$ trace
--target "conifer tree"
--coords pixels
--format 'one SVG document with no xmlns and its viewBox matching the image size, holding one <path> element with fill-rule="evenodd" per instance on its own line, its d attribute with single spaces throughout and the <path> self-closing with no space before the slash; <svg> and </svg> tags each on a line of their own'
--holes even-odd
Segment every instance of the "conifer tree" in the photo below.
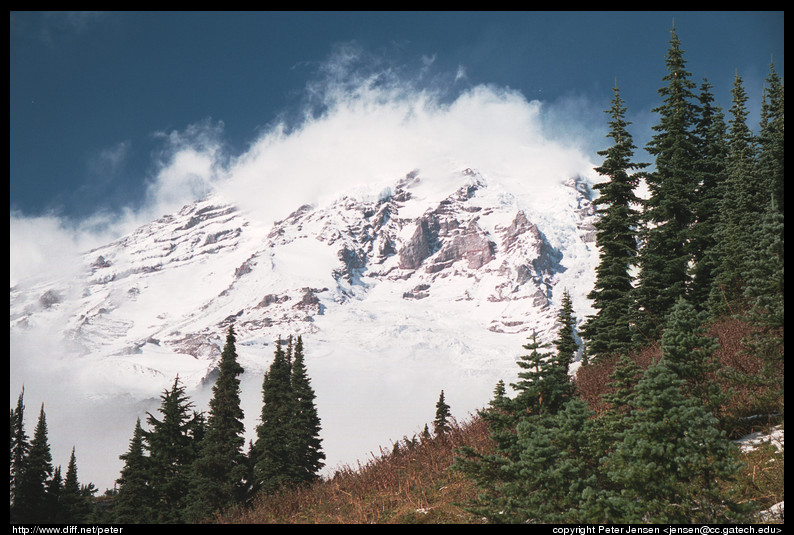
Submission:
<svg viewBox="0 0 794 535">
<path fill-rule="evenodd" d="M 598 458 L 590 444 L 594 419 L 593 414 L 585 402 L 577 398 L 572 398 L 565 403 L 556 414 L 532 415 L 522 420 L 517 429 L 519 454 L 517 462 L 506 466 L 504 470 L 517 472 L 516 484 L 503 487 L 503 493 L 508 509 L 498 510 L 503 517 L 502 511 L 512 511 L 514 517 L 510 522 L 570 523 L 591 521 L 582 510 L 582 495 L 596 484 Z"/>
<path fill-rule="evenodd" d="M 497 409 L 505 407 L 505 406 L 509 400 L 506 394 L 505 383 L 501 378 L 495 386 L 492 399 L 489 403 L 489 409 Z"/>
<path fill-rule="evenodd" d="M 203 415 L 191 411 L 193 404 L 185 393 L 185 389 L 177 376 L 171 389 L 163 392 L 159 411 L 162 415 L 162 421 L 149 412 L 147 420 L 151 430 L 143 433 L 149 450 L 148 469 L 151 490 L 156 502 L 153 510 L 156 516 L 153 520 L 162 523 L 180 523 L 186 520 L 185 516 L 190 482 L 191 467 L 196 457 L 199 438 L 203 431 Z"/>
<path fill-rule="evenodd" d="M 61 518 L 59 521 L 69 523 L 85 523 L 89 513 L 90 505 L 84 494 L 78 481 L 76 457 L 74 447 L 73 447 L 62 488 L 60 500 Z"/>
<path fill-rule="evenodd" d="M 53 468 L 50 447 L 48 442 L 46 416 L 44 410 L 44 404 L 42 404 L 38 421 L 30 445 L 29 453 L 25 459 L 16 490 L 14 509 L 15 521 L 25 523 L 46 522 L 50 520 L 46 518 L 47 500 L 47 484 L 53 473 Z"/>
<path fill-rule="evenodd" d="M 61 466 L 56 466 L 52 475 L 45 483 L 45 495 L 44 504 L 37 513 L 38 518 L 38 522 L 51 524 L 64 522 L 64 511 L 61 503 L 63 488 L 63 480 Z"/>
<path fill-rule="evenodd" d="M 764 183 L 760 181 L 755 162 L 756 157 L 753 134 L 747 124 L 746 95 L 741 77 L 736 73 L 732 90 L 733 104 L 729 111 L 731 116 L 729 123 L 728 142 L 729 151 L 726 161 L 726 185 L 720 208 L 721 214 L 717 231 L 719 241 L 716 274 L 709 301 L 709 308 L 712 315 L 717 316 L 727 313 L 735 313 L 744 308 L 743 294 L 746 282 L 748 253 L 756 246 L 753 242 L 755 229 L 770 197 Z"/>
<path fill-rule="evenodd" d="M 705 313 L 698 313 L 693 305 L 680 297 L 668 318 L 668 322 L 661 338 L 662 353 L 668 367 L 672 371 L 683 381 L 687 394 L 692 397 L 708 412 L 716 413 L 723 402 L 725 397 L 715 379 L 715 373 L 721 367 L 713 355 L 719 345 L 716 338 L 707 336 L 703 323 L 706 318 Z"/>
<path fill-rule="evenodd" d="M 634 360 L 627 354 L 621 354 L 614 370 L 610 376 L 607 392 L 600 397 L 607 403 L 607 408 L 594 422 L 592 439 L 593 447 L 596 451 L 605 452 L 611 451 L 621 435 L 626 429 L 628 425 L 628 416 L 634 408 L 635 388 L 640 378 L 641 370 Z M 607 485 L 602 480 L 600 486 L 603 487 Z"/>
<path fill-rule="evenodd" d="M 450 424 L 449 420 L 451 416 L 450 407 L 445 401 L 444 396 L 444 391 L 442 390 L 436 405 L 436 411 L 434 421 L 434 432 L 437 437 L 444 435 L 450 428 Z"/>
<path fill-rule="evenodd" d="M 728 375 L 735 382 L 760 388 L 755 400 L 760 410 L 773 414 L 783 412 L 784 386 L 784 239 L 783 231 L 784 215 L 777 211 L 777 204 L 770 198 L 768 210 L 756 231 L 756 248 L 749 252 L 747 282 L 744 294 L 750 305 L 747 317 L 756 330 L 742 341 L 744 351 L 758 359 L 762 365 L 761 370 L 748 374 L 731 368 Z"/>
<path fill-rule="evenodd" d="M 277 342 L 273 361 L 263 380 L 263 406 L 259 425 L 256 430 L 257 438 L 252 452 L 253 474 L 252 490 L 257 493 L 260 489 L 270 493 L 283 485 L 294 483 L 296 479 L 296 461 L 294 457 L 296 436 L 293 419 L 296 411 L 291 385 L 291 373 L 290 364 L 279 337 Z"/>
<path fill-rule="evenodd" d="M 700 113 L 695 130 L 699 157 L 696 163 L 699 180 L 694 207 L 695 221 L 691 229 L 690 240 L 692 251 L 691 283 L 688 294 L 688 300 L 699 310 L 706 310 L 710 291 L 715 279 L 718 262 L 718 248 L 717 231 L 720 215 L 720 207 L 725 191 L 726 169 L 725 163 L 728 150 L 726 140 L 726 128 L 721 108 L 715 105 L 710 83 L 705 78 L 699 95 Z"/>
<path fill-rule="evenodd" d="M 116 522 L 123 523 L 150 523 L 154 517 L 152 508 L 154 507 L 148 473 L 148 459 L 144 451 L 144 434 L 139 418 L 135 426 L 128 451 L 118 457 L 124 462 L 118 481 L 118 492 L 114 499 L 113 515 Z"/>
<path fill-rule="evenodd" d="M 593 483 L 593 477 L 584 473 L 596 466 L 596 460 L 585 451 L 590 415 L 585 404 L 573 397 L 573 387 L 568 378 L 568 358 L 540 351 L 542 347 L 534 331 L 530 342 L 522 347 L 531 353 L 519 358 L 519 381 L 511 385 L 518 393 L 514 399 L 505 398 L 503 386 L 498 384 L 490 409 L 481 412 L 488 421 L 491 437 L 496 447 L 493 453 L 481 454 L 468 447 L 460 448 L 452 467 L 472 480 L 481 491 L 470 511 L 498 523 L 535 521 L 544 522 L 561 522 L 573 520 L 578 515 L 569 511 L 573 506 L 568 498 L 560 498 L 565 494 L 571 495 L 566 488 L 551 485 L 553 481 L 570 481 L 576 493 Z"/>
<path fill-rule="evenodd" d="M 207 517 L 214 512 L 243 500 L 245 493 L 244 482 L 247 469 L 245 456 L 242 450 L 245 442 L 244 436 L 243 411 L 240 406 L 240 381 L 238 377 L 244 371 L 237 361 L 234 329 L 230 326 L 227 333 L 226 341 L 219 363 L 219 376 L 212 390 L 214 395 L 209 404 L 209 415 L 205 434 L 201 442 L 198 458 L 194 461 L 189 501 L 190 515 L 195 521 Z"/>
<path fill-rule="evenodd" d="M 30 447 L 29 440 L 24 428 L 24 387 L 18 397 L 16 408 L 11 410 L 11 419 L 10 480 L 10 491 L 11 511 L 12 521 L 15 517 L 16 513 L 15 506 L 18 501 L 18 496 L 19 486 L 24 468 L 25 461 L 29 453 Z"/>
<path fill-rule="evenodd" d="M 566 371 L 575 358 L 578 350 L 575 325 L 576 320 L 573 314 L 573 307 L 571 298 L 567 289 L 565 289 L 557 319 L 561 326 L 558 332 L 557 338 L 554 343 L 557 349 L 557 358 L 560 370 L 564 367 Z"/>
<path fill-rule="evenodd" d="M 741 509 L 724 494 L 721 485 L 735 476 L 739 466 L 733 454 L 735 447 L 717 427 L 717 420 L 693 399 L 685 397 L 681 389 L 684 383 L 663 359 L 647 369 L 636 388 L 637 409 L 631 413 L 628 430 L 622 435 L 622 440 L 608 458 L 605 469 L 616 486 L 601 493 L 597 501 L 601 504 L 602 523 L 652 523 L 735 522 L 743 520 Z"/>
<path fill-rule="evenodd" d="M 319 470 L 324 466 L 325 455 L 322 450 L 322 441 L 319 435 L 321 430 L 321 424 L 315 404 L 315 396 L 305 363 L 304 349 L 302 337 L 298 335 L 294 348 L 291 369 L 291 386 L 295 400 L 296 413 L 295 417 L 296 437 L 295 441 L 298 477 L 299 481 L 312 481 L 317 479 Z"/>
<path fill-rule="evenodd" d="M 530 351 L 529 355 L 524 355 L 519 358 L 518 365 L 523 371 L 518 373 L 519 381 L 511 385 L 517 392 L 514 402 L 514 413 L 527 413 L 556 412 L 573 393 L 573 386 L 568 375 L 569 360 L 566 358 L 560 359 L 558 354 L 539 352 L 547 346 L 538 342 L 536 333 L 533 329 L 531 341 L 522 347 Z"/>
<path fill-rule="evenodd" d="M 624 119 L 626 110 L 616 85 L 610 111 L 610 130 L 607 136 L 615 143 L 608 149 L 597 153 L 605 158 L 601 166 L 595 169 L 597 173 L 609 179 L 592 187 L 600 193 L 594 204 L 600 217 L 596 224 L 596 245 L 599 250 L 599 263 L 596 269 L 596 279 L 593 289 L 588 296 L 597 312 L 594 316 L 590 316 L 583 327 L 583 336 L 587 341 L 587 351 L 590 358 L 598 358 L 613 353 L 626 351 L 631 345 L 629 313 L 631 307 L 630 294 L 633 284 L 633 278 L 630 271 L 637 259 L 637 229 L 639 222 L 639 213 L 636 208 L 643 202 L 635 194 L 643 169 L 648 164 L 632 162 L 634 147 L 632 138 L 626 128 L 630 123 Z"/>
<path fill-rule="evenodd" d="M 695 172 L 697 156 L 694 126 L 698 114 L 692 91 L 695 85 L 690 78 L 676 32 L 672 30 L 672 36 L 666 59 L 667 75 L 662 79 L 668 83 L 659 90 L 664 102 L 653 111 L 660 114 L 659 123 L 652 128 L 656 133 L 645 148 L 655 159 L 656 171 L 645 175 L 650 195 L 646 201 L 643 216 L 642 245 L 638 259 L 639 271 L 634 292 L 635 303 L 633 311 L 635 315 L 633 340 L 639 347 L 659 339 L 667 315 L 678 298 L 686 294 L 689 281 L 689 268 L 692 252 L 689 242 L 690 227 L 694 221 L 694 204 L 699 175 Z"/>
<path fill-rule="evenodd" d="M 784 192 L 784 86 L 775 68 L 774 63 L 770 63 L 770 73 L 767 77 L 762 106 L 760 132 L 758 138 L 758 171 L 761 181 L 766 183 L 765 189 L 776 204 L 773 211 L 783 214 Z"/>
</svg>

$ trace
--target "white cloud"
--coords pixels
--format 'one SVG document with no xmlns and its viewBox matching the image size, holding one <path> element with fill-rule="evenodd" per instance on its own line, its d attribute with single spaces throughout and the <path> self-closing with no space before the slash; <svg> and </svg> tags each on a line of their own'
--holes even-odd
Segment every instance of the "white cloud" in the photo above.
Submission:
<svg viewBox="0 0 794 535">
<path fill-rule="evenodd" d="M 603 139 L 603 130 L 593 134 L 594 117 L 604 114 L 591 111 L 585 98 L 550 104 L 527 100 L 519 91 L 488 85 L 452 89 L 465 73 L 463 65 L 456 72 L 429 76 L 435 56 L 423 56 L 415 72 L 408 72 L 350 43 L 338 46 L 328 60 L 319 67 L 317 78 L 306 85 L 305 109 L 296 123 L 279 122 L 256 139 L 244 153 L 231 155 L 224 143 L 224 123 L 206 119 L 179 131 L 154 133 L 163 146 L 154 157 L 145 203 L 116 213 L 96 213 L 77 223 L 53 217 L 28 218 L 11 213 L 11 284 L 30 274 L 48 275 L 75 264 L 78 252 L 99 245 L 214 191 L 268 222 L 282 218 L 302 204 L 311 203 L 359 185 L 387 185 L 417 168 L 427 180 L 469 167 L 494 176 L 505 176 L 538 184 L 563 180 L 580 173 L 594 174 L 582 139 L 589 135 Z M 97 155 L 96 164 L 112 170 L 122 166 L 131 145 L 126 140 Z"/>
</svg>

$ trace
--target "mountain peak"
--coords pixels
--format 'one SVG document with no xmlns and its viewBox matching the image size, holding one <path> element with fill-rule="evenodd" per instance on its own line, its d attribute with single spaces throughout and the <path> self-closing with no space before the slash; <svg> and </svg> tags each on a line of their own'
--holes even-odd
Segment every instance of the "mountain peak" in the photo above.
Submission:
<svg viewBox="0 0 794 535">
<path fill-rule="evenodd" d="M 399 390 L 378 392 L 389 403 L 420 403 L 425 390 L 410 400 L 399 397 L 427 382 L 457 381 L 459 388 L 448 388 L 449 395 L 471 410 L 488 397 L 496 381 L 515 373 L 514 362 L 532 329 L 545 341 L 556 335 L 556 308 L 564 286 L 571 290 L 580 321 L 589 311 L 586 296 L 597 259 L 592 231 L 595 215 L 585 182 L 578 179 L 548 186 L 546 191 L 468 169 L 430 178 L 415 170 L 389 184 L 347 191 L 329 201 L 300 205 L 280 221 L 265 223 L 214 196 L 189 204 L 83 256 L 83 275 L 11 290 L 11 337 L 54 336 L 71 373 L 79 374 L 83 392 L 94 399 L 152 399 L 168 388 L 176 373 L 189 388 L 203 389 L 217 365 L 227 325 L 234 324 L 240 361 L 251 384 L 258 385 L 272 358 L 273 342 L 280 336 L 303 334 L 321 412 L 325 401 L 327 423 L 338 426 L 356 415 L 352 404 L 369 404 L 363 397 L 376 394 L 360 383 L 365 377 L 401 377 Z M 251 403 L 256 407 L 259 386 L 254 386 Z M 245 414 L 254 419 L 259 408 L 248 408 Z M 348 383 L 344 392 L 339 390 L 340 380 Z"/>
</svg>

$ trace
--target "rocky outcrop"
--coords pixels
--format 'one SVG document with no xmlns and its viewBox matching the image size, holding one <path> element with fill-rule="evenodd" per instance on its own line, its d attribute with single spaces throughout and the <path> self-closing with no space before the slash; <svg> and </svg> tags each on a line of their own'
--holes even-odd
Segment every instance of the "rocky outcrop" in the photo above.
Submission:
<svg viewBox="0 0 794 535">
<path fill-rule="evenodd" d="M 399 253 L 399 268 L 413 270 L 419 268 L 423 261 L 431 255 L 436 241 L 436 237 L 438 230 L 438 221 L 431 215 L 427 215 L 420 218 L 416 223 L 416 229 L 411 237 Z"/>
<path fill-rule="evenodd" d="M 481 228 L 477 225 L 476 221 L 472 221 L 462 232 L 456 234 L 444 244 L 434 259 L 434 264 L 427 269 L 437 272 L 439 267 L 443 268 L 461 260 L 465 261 L 468 268 L 476 270 L 494 259 L 496 244 L 489 240 Z"/>
</svg>

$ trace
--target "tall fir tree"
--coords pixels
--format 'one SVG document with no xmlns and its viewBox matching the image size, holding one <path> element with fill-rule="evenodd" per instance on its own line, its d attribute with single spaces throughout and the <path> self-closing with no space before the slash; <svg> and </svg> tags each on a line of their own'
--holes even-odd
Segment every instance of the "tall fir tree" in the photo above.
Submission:
<svg viewBox="0 0 794 535">
<path fill-rule="evenodd" d="M 713 316 L 741 312 L 745 307 L 744 291 L 748 269 L 748 252 L 754 248 L 754 232 L 769 199 L 768 191 L 760 180 L 755 164 L 756 159 L 755 138 L 747 123 L 747 99 L 742 79 L 737 72 L 732 89 L 733 103 L 729 111 L 731 117 L 729 123 L 725 189 L 720 208 L 720 220 L 717 228 L 718 246 L 718 262 L 709 300 L 709 310 Z"/>
<path fill-rule="evenodd" d="M 297 437 L 296 442 L 297 476 L 299 481 L 313 481 L 319 477 L 318 473 L 324 465 L 325 454 L 322 450 L 322 441 L 320 437 L 321 423 L 315 403 L 315 393 L 312 387 L 305 362 L 304 347 L 302 337 L 298 335 L 294 348 L 291 369 L 291 386 L 295 400 L 296 415 L 295 420 Z"/>
<path fill-rule="evenodd" d="M 769 66 L 770 71 L 767 77 L 762 106 L 760 130 L 758 138 L 758 171 L 762 181 L 766 183 L 765 191 L 768 191 L 775 204 L 774 210 L 782 214 L 784 210 L 784 154 L 785 150 L 784 137 L 784 87 L 772 61 Z"/>
<path fill-rule="evenodd" d="M 228 330 L 226 340 L 219 363 L 219 374 L 213 389 L 213 396 L 209 403 L 209 413 L 205 435 L 202 439 L 198 457 L 193 464 L 191 487 L 188 500 L 189 506 L 189 517 L 193 520 L 200 520 L 206 518 L 214 512 L 243 501 L 245 497 L 245 478 L 247 470 L 247 462 L 243 449 L 245 443 L 243 418 L 244 414 L 240 404 L 240 383 L 239 376 L 244 372 L 237 360 L 234 329 L 231 325 Z"/>
<path fill-rule="evenodd" d="M 15 517 L 16 513 L 15 507 L 18 502 L 19 485 L 22 479 L 25 461 L 29 453 L 30 447 L 30 443 L 24 427 L 24 387 L 18 397 L 16 408 L 11 410 L 11 428 L 10 471 L 10 493 L 11 513 L 12 521 Z"/>
<path fill-rule="evenodd" d="M 594 169 L 598 174 L 609 179 L 592 186 L 600 194 L 593 202 L 600 217 L 596 224 L 596 246 L 599 250 L 599 263 L 596 269 L 596 279 L 593 289 L 588 295 L 596 314 L 588 318 L 582 329 L 582 334 L 585 339 L 589 358 L 597 359 L 610 354 L 624 352 L 631 346 L 630 315 L 633 280 L 631 270 L 636 261 L 637 251 L 637 230 L 640 215 L 637 209 L 643 202 L 634 194 L 647 163 L 632 163 L 634 146 L 632 137 L 627 130 L 629 123 L 625 118 L 626 108 L 616 85 L 611 107 L 607 112 L 610 116 L 608 138 L 612 139 L 613 145 L 608 149 L 597 153 L 605 158 L 602 165 Z"/>
<path fill-rule="evenodd" d="M 63 490 L 63 480 L 61 466 L 54 467 L 52 475 L 45 483 L 45 495 L 44 504 L 38 512 L 39 522 L 51 524 L 60 523 L 64 522 L 64 513 L 61 501 Z"/>
<path fill-rule="evenodd" d="M 197 453 L 198 443 L 203 432 L 203 415 L 190 410 L 194 407 L 177 375 L 171 389 L 166 391 L 161 395 L 160 420 L 149 412 L 147 420 L 151 431 L 143 432 L 149 452 L 148 468 L 151 491 L 156 501 L 154 507 L 155 521 L 161 523 L 183 523 L 186 519 L 187 498 L 190 487 L 191 468 Z"/>
<path fill-rule="evenodd" d="M 30 445 L 29 452 L 25 459 L 16 489 L 13 519 L 17 522 L 26 523 L 49 522 L 47 516 L 47 488 L 48 482 L 53 474 L 52 458 L 47 433 L 46 416 L 43 403 Z"/>
<path fill-rule="evenodd" d="M 690 230 L 695 214 L 694 204 L 699 175 L 695 172 L 698 155 L 694 127 L 699 112 L 692 91 L 695 86 L 690 77 L 677 34 L 673 28 L 666 60 L 667 75 L 662 79 L 668 84 L 658 90 L 664 102 L 654 110 L 660 115 L 659 123 L 653 127 L 655 134 L 645 148 L 655 159 L 656 169 L 645 177 L 650 195 L 645 203 L 643 217 L 642 244 L 638 259 L 639 270 L 634 291 L 634 304 L 633 341 L 639 347 L 659 339 L 667 315 L 679 297 L 687 294 L 689 282 L 689 268 L 692 252 L 689 242 Z"/>
<path fill-rule="evenodd" d="M 700 114 L 695 129 L 699 157 L 696 163 L 699 180 L 694 207 L 695 219 L 690 236 L 692 251 L 691 283 L 688 294 L 689 301 L 699 310 L 707 309 L 708 299 L 716 274 L 718 263 L 718 251 L 717 228 L 719 223 L 721 202 L 725 192 L 726 170 L 725 162 L 727 157 L 726 126 L 721 108 L 715 105 L 710 83 L 704 78 L 699 96 Z"/>
<path fill-rule="evenodd" d="M 291 386 L 291 369 L 289 359 L 282 346 L 280 337 L 276 344 L 273 362 L 264 377 L 262 390 L 263 400 L 260 422 L 256 429 L 257 438 L 252 451 L 253 456 L 251 460 L 253 469 L 252 492 L 262 491 L 271 492 L 282 486 L 294 483 L 296 479 L 296 461 L 294 457 L 296 436 L 293 418 L 296 412 L 295 401 Z"/>
<path fill-rule="evenodd" d="M 148 458 L 145 454 L 144 433 L 138 418 L 127 452 L 118 457 L 125 462 L 117 481 L 118 491 L 114 499 L 113 514 L 115 522 L 132 524 L 139 523 L 149 523 L 154 521 L 154 510 L 155 502 L 152 495 L 148 472 Z"/>
</svg>

